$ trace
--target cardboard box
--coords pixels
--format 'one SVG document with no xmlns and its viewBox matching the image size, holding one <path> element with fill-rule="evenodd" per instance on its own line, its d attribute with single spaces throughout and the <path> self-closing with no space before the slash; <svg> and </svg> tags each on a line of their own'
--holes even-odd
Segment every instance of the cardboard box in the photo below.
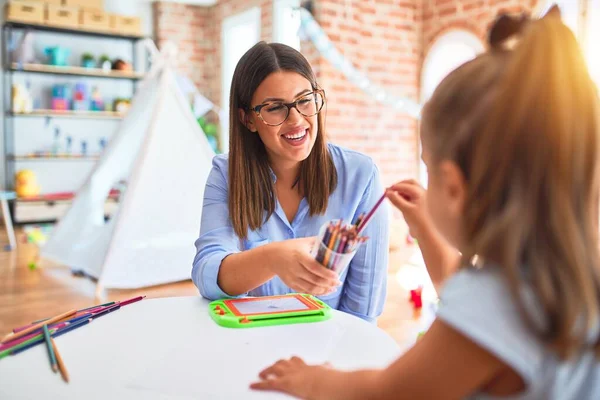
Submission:
<svg viewBox="0 0 600 400">
<path fill-rule="evenodd" d="M 77 7 L 88 10 L 92 10 L 103 11 L 104 9 L 104 0 L 63 0 L 64 5 L 70 7 Z M 123 1 L 131 1 L 129 0 L 120 0 Z"/>
<path fill-rule="evenodd" d="M 113 32 L 114 33 L 126 35 L 141 35 L 141 22 L 140 18 L 127 16 L 117 15 L 114 14 L 110 16 L 110 27 Z"/>
<path fill-rule="evenodd" d="M 80 18 L 79 17 L 80 26 L 85 29 L 105 31 L 110 31 L 110 19 L 109 15 L 103 11 L 95 11 L 82 9 L 79 14 Z"/>
<path fill-rule="evenodd" d="M 45 4 L 62 5 L 63 5 L 63 0 L 10 0 L 13 2 L 33 2 Z"/>
<path fill-rule="evenodd" d="M 79 26 L 78 9 L 76 8 L 62 6 L 50 5 L 46 5 L 46 11 L 45 24 L 53 26 L 77 29 Z"/>
<path fill-rule="evenodd" d="M 44 24 L 44 4 L 40 2 L 24 1 L 10 1 L 6 6 L 5 19 L 8 21 L 23 22 L 25 23 Z"/>
</svg>

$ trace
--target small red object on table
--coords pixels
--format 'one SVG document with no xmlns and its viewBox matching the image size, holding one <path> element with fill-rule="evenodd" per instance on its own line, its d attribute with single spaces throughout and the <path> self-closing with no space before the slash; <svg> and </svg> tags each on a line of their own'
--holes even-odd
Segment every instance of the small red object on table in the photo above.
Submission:
<svg viewBox="0 0 600 400">
<path fill-rule="evenodd" d="M 414 309 L 421 309 L 422 307 L 422 290 L 423 288 L 424 287 L 420 286 L 416 289 L 414 289 L 410 290 L 410 302 L 414 304 L 413 305 Z"/>
</svg>

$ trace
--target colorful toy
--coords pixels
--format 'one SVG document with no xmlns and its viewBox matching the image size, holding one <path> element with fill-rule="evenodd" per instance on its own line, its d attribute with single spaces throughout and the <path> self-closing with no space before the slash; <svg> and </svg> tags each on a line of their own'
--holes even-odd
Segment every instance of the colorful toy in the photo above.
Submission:
<svg viewBox="0 0 600 400">
<path fill-rule="evenodd" d="M 50 47 L 45 49 L 45 52 L 48 57 L 48 64 L 56 66 L 68 66 L 68 59 L 70 55 L 70 50 L 63 47 L 57 46 L 55 47 Z"/>
<path fill-rule="evenodd" d="M 103 71 L 108 72 L 112 69 L 112 63 L 110 57 L 107 55 L 101 55 L 99 59 L 99 66 Z"/>
<path fill-rule="evenodd" d="M 73 110 L 80 111 L 88 111 L 89 109 L 88 89 L 86 84 L 80 82 L 75 85 L 75 89 L 73 99 Z"/>
<path fill-rule="evenodd" d="M 20 113 L 24 113 L 33 111 L 33 102 L 31 96 L 29 92 L 25 86 L 20 84 L 13 84 L 12 89 L 12 104 L 13 112 Z"/>
<path fill-rule="evenodd" d="M 29 170 L 21 170 L 16 173 L 15 178 L 15 191 L 18 197 L 22 198 L 33 197 L 39 195 L 40 191 L 40 187 L 37 183 L 36 177 L 33 171 Z"/>
<path fill-rule="evenodd" d="M 331 308 L 326 304 L 313 296 L 306 294 L 293 293 L 286 295 L 257 297 L 253 298 L 227 299 L 214 301 L 209 304 L 209 314 L 217 324 L 230 328 L 248 328 L 300 323 L 316 322 L 326 320 L 331 317 Z"/>
<path fill-rule="evenodd" d="M 128 63 L 121 59 L 116 59 L 112 64 L 112 66 L 113 70 L 128 71 L 132 71 L 132 64 Z"/>
<path fill-rule="evenodd" d="M 100 111 L 104 110 L 104 102 L 98 88 L 97 87 L 93 87 L 91 95 L 90 104 L 90 109 L 93 111 Z"/>
<path fill-rule="evenodd" d="M 53 85 L 52 92 L 51 108 L 54 110 L 64 111 L 70 109 L 70 95 L 71 91 L 69 86 L 65 84 L 56 84 L 58 85 Z"/>
<path fill-rule="evenodd" d="M 94 56 L 90 53 L 84 53 L 81 58 L 81 63 L 82 67 L 89 68 L 95 68 L 96 64 Z"/>
<path fill-rule="evenodd" d="M 49 226 L 30 226 L 24 228 L 25 234 L 25 243 L 33 244 L 37 248 L 32 260 L 28 264 L 29 270 L 35 270 L 37 267 L 39 259 L 39 249 L 47 240 L 47 236 L 52 227 Z"/>
<path fill-rule="evenodd" d="M 129 99 L 121 98 L 116 98 L 114 101 L 114 111 L 123 114 L 127 112 L 130 107 L 130 105 L 131 101 Z"/>
</svg>

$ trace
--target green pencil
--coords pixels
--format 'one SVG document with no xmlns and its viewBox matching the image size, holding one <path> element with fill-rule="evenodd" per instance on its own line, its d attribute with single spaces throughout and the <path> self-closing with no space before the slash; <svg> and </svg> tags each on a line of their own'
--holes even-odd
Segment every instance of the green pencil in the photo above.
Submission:
<svg viewBox="0 0 600 400">
<path fill-rule="evenodd" d="M 43 325 L 43 332 L 46 345 L 49 357 L 52 370 L 56 373 L 58 370 L 57 362 L 53 346 L 50 340 L 50 333 L 49 333 L 47 325 Z"/>
<path fill-rule="evenodd" d="M 9 355 L 16 350 L 17 350 L 22 347 L 24 347 L 32 343 L 41 341 L 39 340 L 41 339 L 43 340 L 44 333 L 41 333 L 23 342 L 19 343 L 19 344 L 4 350 L 0 352 L 0 359 L 5 357 Z"/>
</svg>

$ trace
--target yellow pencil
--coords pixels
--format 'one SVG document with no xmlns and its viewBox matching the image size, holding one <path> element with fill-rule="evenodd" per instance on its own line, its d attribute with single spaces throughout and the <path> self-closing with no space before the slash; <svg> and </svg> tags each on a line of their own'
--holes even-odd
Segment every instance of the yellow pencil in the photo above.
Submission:
<svg viewBox="0 0 600 400">
<path fill-rule="evenodd" d="M 76 310 L 72 310 L 56 316 L 46 321 L 41 322 L 21 331 L 17 333 L 12 332 L 8 334 L 0 340 L 0 343 L 3 343 L 17 339 L 30 333 L 38 329 L 43 327 L 43 325 L 49 325 L 72 315 L 76 313 Z"/>
<path fill-rule="evenodd" d="M 51 336 L 50 339 L 54 352 L 58 366 L 59 370 L 64 381 L 68 383 L 69 381 L 69 376 L 62 358 L 53 338 Z"/>
</svg>

